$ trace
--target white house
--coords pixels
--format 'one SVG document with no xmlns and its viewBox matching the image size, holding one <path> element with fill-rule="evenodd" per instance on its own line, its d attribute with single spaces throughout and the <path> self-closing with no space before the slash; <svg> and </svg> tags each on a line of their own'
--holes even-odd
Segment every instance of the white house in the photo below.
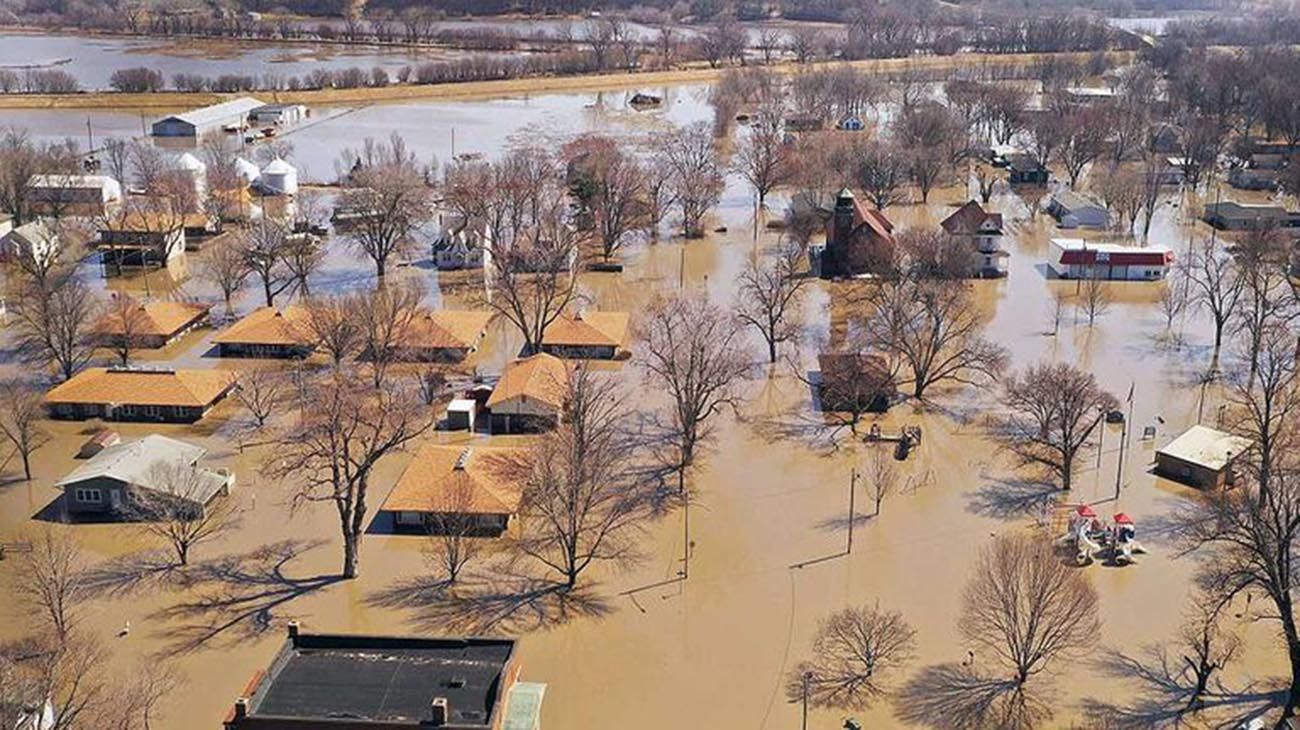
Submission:
<svg viewBox="0 0 1300 730">
<path fill-rule="evenodd" d="M 440 270 L 475 269 L 482 268 L 484 263 L 485 242 L 490 238 L 487 226 L 468 224 L 447 226 L 432 244 L 432 250 L 435 266 Z"/>
<path fill-rule="evenodd" d="M 1057 220 L 1060 227 L 1069 229 L 1083 227 L 1104 228 L 1110 225 L 1110 215 L 1104 205 L 1082 194 L 1069 190 L 1054 193 L 1046 211 Z"/>
<path fill-rule="evenodd" d="M 217 497 L 227 495 L 234 482 L 234 476 L 225 470 L 209 470 L 197 465 L 206 452 L 205 448 L 154 433 L 138 440 L 107 447 L 55 484 L 65 491 L 65 503 L 69 512 L 122 514 L 132 512 L 140 503 L 161 504 L 163 500 L 173 501 L 199 515 Z M 184 479 L 170 478 L 167 468 L 182 468 L 186 470 Z"/>
<path fill-rule="evenodd" d="M 1080 239 L 1057 239 L 1051 239 L 1048 266 L 1057 277 L 1071 279 L 1099 278 L 1112 280 L 1149 281 L 1163 279 L 1174 260 L 1173 252 L 1166 246 L 1126 246 L 1117 244 L 1093 242 Z"/>
</svg>

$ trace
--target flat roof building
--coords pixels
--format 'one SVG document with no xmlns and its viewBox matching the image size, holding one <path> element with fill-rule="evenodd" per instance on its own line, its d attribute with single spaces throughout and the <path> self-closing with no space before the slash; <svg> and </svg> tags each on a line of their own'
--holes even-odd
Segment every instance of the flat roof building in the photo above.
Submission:
<svg viewBox="0 0 1300 730">
<path fill-rule="evenodd" d="M 250 97 L 242 97 L 182 113 L 161 118 L 152 124 L 152 135 L 158 137 L 199 137 L 208 132 L 228 126 L 243 127 L 247 121 L 250 113 L 254 110 L 264 106 L 263 102 Z"/>
<path fill-rule="evenodd" d="M 316 730 L 327 727 L 342 730 L 394 729 L 439 727 L 460 730 L 504 730 L 509 716 L 513 727 L 536 728 L 541 694 L 526 683 L 518 683 L 520 668 L 513 639 L 369 636 L 303 633 L 291 622 L 287 640 L 264 673 L 257 673 L 224 721 L 226 730 Z"/>
<path fill-rule="evenodd" d="M 1128 246 L 1073 238 L 1067 239 L 1055 238 L 1050 240 L 1048 267 L 1059 278 L 1146 281 L 1163 279 L 1174 260 L 1173 252 L 1165 246 Z"/>
<path fill-rule="evenodd" d="M 1194 425 L 1165 447 L 1156 451 L 1156 473 L 1175 481 L 1202 489 L 1223 487 L 1235 483 L 1233 461 L 1252 446 L 1250 439 L 1198 425 Z"/>
</svg>

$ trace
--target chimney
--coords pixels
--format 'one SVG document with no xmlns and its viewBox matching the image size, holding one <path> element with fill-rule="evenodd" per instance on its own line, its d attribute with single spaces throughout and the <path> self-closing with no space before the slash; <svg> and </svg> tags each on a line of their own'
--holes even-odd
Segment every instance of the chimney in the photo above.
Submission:
<svg viewBox="0 0 1300 730">
<path fill-rule="evenodd" d="M 435 697 L 431 703 L 431 725 L 437 727 L 445 726 L 449 722 L 450 710 L 447 698 L 443 697 Z"/>
<path fill-rule="evenodd" d="M 248 698 L 241 697 L 236 699 L 234 706 L 234 714 L 233 719 L 240 720 L 247 718 L 248 706 Z"/>
<path fill-rule="evenodd" d="M 467 468 L 472 455 L 472 447 L 466 447 L 462 453 L 457 458 L 453 468 L 457 471 L 465 471 Z"/>
<path fill-rule="evenodd" d="M 299 637 L 300 623 L 296 621 L 290 621 L 287 626 L 288 633 L 288 637 L 292 639 Z"/>
</svg>

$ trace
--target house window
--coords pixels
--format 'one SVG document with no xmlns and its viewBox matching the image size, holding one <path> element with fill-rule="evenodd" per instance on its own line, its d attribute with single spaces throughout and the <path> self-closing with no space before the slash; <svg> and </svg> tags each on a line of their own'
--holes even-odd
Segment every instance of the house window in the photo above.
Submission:
<svg viewBox="0 0 1300 730">
<path fill-rule="evenodd" d="M 76 500 L 80 502 L 93 502 L 97 503 L 103 500 L 101 490 L 92 488 L 77 488 L 75 491 Z"/>
</svg>

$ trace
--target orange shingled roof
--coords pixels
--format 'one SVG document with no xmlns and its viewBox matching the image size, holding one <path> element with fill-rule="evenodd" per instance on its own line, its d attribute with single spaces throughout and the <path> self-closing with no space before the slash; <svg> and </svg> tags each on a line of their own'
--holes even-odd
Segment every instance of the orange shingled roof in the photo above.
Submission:
<svg viewBox="0 0 1300 730">
<path fill-rule="evenodd" d="M 440 349 L 469 349 L 475 347 L 493 316 L 491 312 L 473 311 L 437 310 L 420 312 L 411 321 L 403 343 L 409 347 Z"/>
<path fill-rule="evenodd" d="M 168 406 L 205 407 L 215 402 L 235 383 L 237 376 L 235 372 L 218 370 L 134 370 L 103 368 L 89 368 L 47 392 L 44 400 L 48 403 L 90 404 L 122 404 Z"/>
<path fill-rule="evenodd" d="M 297 346 L 310 344 L 310 332 L 305 308 L 294 304 L 281 310 L 271 307 L 262 307 L 253 311 L 216 336 L 213 341 L 217 343 Z"/>
<path fill-rule="evenodd" d="M 611 312 L 590 311 L 569 315 L 561 315 L 546 328 L 543 337 L 543 345 L 588 347 L 593 346 L 611 346 L 622 349 L 626 344 L 629 326 L 630 314 L 623 312 Z"/>
<path fill-rule="evenodd" d="M 515 448 L 491 447 L 472 447 L 426 444 L 419 449 L 384 502 L 382 509 L 392 511 L 474 514 L 514 514 L 521 502 L 522 490 L 503 473 L 509 468 L 508 457 L 522 450 Z"/>
<path fill-rule="evenodd" d="M 134 319 L 130 327 L 132 336 L 158 336 L 171 337 L 208 314 L 211 306 L 197 303 L 173 301 L 155 301 L 142 304 L 130 303 L 142 315 Z M 121 308 L 113 307 L 110 312 L 99 320 L 94 330 L 99 334 L 123 336 L 128 328 L 125 322 L 127 316 Z"/>
<path fill-rule="evenodd" d="M 526 358 L 517 359 L 506 365 L 486 404 L 488 408 L 506 401 L 520 397 L 529 398 L 558 409 L 562 407 L 569 375 L 567 368 L 562 360 L 549 354 L 539 353 Z"/>
</svg>

